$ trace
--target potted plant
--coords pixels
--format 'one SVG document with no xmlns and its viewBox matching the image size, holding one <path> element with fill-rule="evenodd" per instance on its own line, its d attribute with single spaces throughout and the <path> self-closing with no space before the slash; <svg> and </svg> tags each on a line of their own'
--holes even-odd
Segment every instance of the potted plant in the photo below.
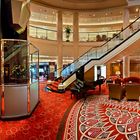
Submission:
<svg viewBox="0 0 140 140">
<path fill-rule="evenodd" d="M 69 42 L 69 38 L 71 33 L 71 27 L 70 26 L 66 26 L 65 28 L 66 38 L 67 39 L 66 42 Z"/>
</svg>

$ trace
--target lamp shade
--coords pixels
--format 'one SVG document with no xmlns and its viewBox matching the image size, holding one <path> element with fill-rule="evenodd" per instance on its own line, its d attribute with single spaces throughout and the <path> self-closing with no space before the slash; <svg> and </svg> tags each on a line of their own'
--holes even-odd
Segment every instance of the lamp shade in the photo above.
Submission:
<svg viewBox="0 0 140 140">
<path fill-rule="evenodd" d="M 121 74 L 120 71 L 115 71 L 117 72 L 114 74 L 119 75 Z"/>
</svg>

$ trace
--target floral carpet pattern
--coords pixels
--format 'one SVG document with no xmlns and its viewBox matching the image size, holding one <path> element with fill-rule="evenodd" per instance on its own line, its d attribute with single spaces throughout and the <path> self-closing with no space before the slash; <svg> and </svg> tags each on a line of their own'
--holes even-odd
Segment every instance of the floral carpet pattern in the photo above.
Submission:
<svg viewBox="0 0 140 140">
<path fill-rule="evenodd" d="M 65 130 L 63 140 L 91 140 L 96 139 L 96 140 L 100 139 L 109 140 L 140 140 L 140 106 L 139 102 L 122 100 L 123 101 L 119 102 L 115 100 L 110 100 L 108 99 L 108 95 L 91 95 L 93 96 L 89 96 L 86 100 L 79 100 L 72 108 L 68 118 L 67 119 L 66 127 Z"/>
</svg>

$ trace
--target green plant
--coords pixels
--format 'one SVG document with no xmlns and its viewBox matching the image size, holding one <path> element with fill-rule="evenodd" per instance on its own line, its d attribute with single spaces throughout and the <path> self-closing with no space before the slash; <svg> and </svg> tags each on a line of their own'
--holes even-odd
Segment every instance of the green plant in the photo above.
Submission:
<svg viewBox="0 0 140 140">
<path fill-rule="evenodd" d="M 26 75 L 26 70 L 24 66 L 20 65 L 14 65 L 12 69 L 11 68 L 12 77 L 17 78 L 15 79 L 24 78 Z"/>
<path fill-rule="evenodd" d="M 69 38 L 71 33 L 71 27 L 69 25 L 65 27 L 66 38 L 67 40 L 65 41 L 69 42 Z"/>
</svg>

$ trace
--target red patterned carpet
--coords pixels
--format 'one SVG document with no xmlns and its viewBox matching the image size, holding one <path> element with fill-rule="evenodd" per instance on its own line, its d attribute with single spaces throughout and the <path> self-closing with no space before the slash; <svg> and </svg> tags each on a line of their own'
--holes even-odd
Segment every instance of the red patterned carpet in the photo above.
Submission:
<svg viewBox="0 0 140 140">
<path fill-rule="evenodd" d="M 45 85 L 41 85 L 40 92 L 40 102 L 39 104 L 33 113 L 32 116 L 26 119 L 14 121 L 0 121 L 0 140 L 56 140 L 56 134 L 57 136 L 59 126 L 64 114 L 69 106 L 74 102 L 74 97 L 72 100 L 69 92 L 61 94 L 54 93 L 45 91 L 44 88 Z"/>
<path fill-rule="evenodd" d="M 93 95 L 88 97 L 85 101 L 81 99 L 75 104 L 71 110 L 68 119 L 67 117 L 67 121 L 64 135 L 63 140 L 91 140 L 95 139 L 114 140 L 140 140 L 140 107 L 139 103 L 134 101 L 130 101 L 128 102 L 124 100 L 120 102 L 114 100 L 110 100 L 108 99 L 108 95 Z"/>
</svg>

